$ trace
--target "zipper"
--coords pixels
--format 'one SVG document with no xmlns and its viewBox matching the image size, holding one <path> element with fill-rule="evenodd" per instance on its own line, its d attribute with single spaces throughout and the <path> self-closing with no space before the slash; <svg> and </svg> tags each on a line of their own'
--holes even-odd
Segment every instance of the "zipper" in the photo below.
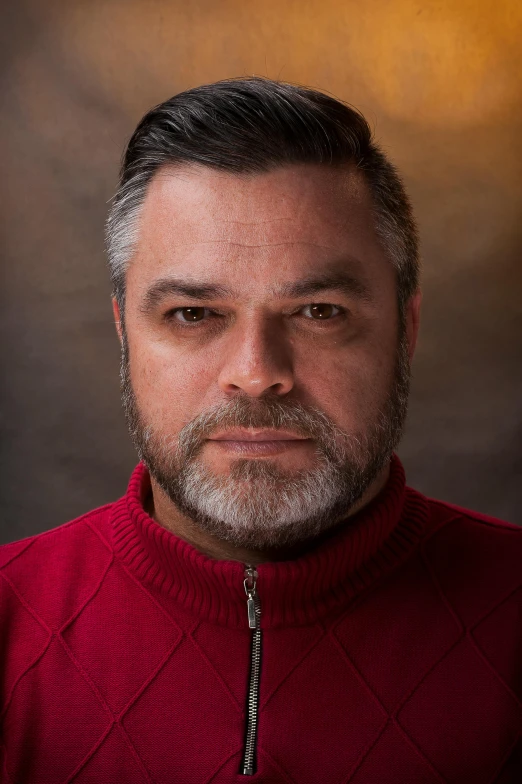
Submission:
<svg viewBox="0 0 522 784">
<path fill-rule="evenodd" d="M 249 627 L 252 631 L 251 645 L 250 672 L 247 696 L 245 745 L 241 770 L 241 775 L 254 775 L 256 764 L 256 743 L 258 719 L 260 671 L 261 660 L 262 636 L 260 625 L 260 603 L 256 588 L 258 573 L 254 566 L 246 565 L 245 572 L 244 586 L 247 599 L 247 610 Z"/>
</svg>

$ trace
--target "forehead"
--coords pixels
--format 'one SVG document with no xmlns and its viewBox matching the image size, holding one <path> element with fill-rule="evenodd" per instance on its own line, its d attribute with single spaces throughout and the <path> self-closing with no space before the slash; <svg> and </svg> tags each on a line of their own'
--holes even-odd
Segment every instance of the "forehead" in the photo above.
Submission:
<svg viewBox="0 0 522 784">
<path fill-rule="evenodd" d="M 136 253 L 128 273 L 128 283 L 137 282 L 140 288 L 154 278 L 174 273 L 225 281 L 233 278 L 245 289 L 269 280 L 289 281 L 318 271 L 323 266 L 342 263 L 343 259 L 360 268 L 362 275 L 371 276 L 381 268 L 389 267 L 375 233 L 371 198 L 361 174 L 352 168 L 303 165 L 294 165 L 259 174 L 240 175 L 220 172 L 206 167 L 164 167 L 151 179 L 140 217 Z"/>
</svg>

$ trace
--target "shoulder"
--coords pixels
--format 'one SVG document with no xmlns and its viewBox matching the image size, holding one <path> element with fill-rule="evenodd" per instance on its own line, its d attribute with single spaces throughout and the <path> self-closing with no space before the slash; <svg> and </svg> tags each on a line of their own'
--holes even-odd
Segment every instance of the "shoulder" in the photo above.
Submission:
<svg viewBox="0 0 522 784">
<path fill-rule="evenodd" d="M 522 608 L 522 527 L 461 507 L 427 497 L 429 520 L 429 532 L 423 544 L 423 553 L 427 565 L 447 600 L 466 626 L 472 626 L 487 616 L 513 602 Z"/>
<path fill-rule="evenodd" d="M 522 536 L 522 527 L 509 522 L 468 509 L 442 500 L 425 497 L 426 500 L 433 514 L 442 519 L 461 517 L 472 521 L 480 526 L 484 526 L 491 527 L 495 529 L 503 529 L 511 531 Z"/>
<path fill-rule="evenodd" d="M 39 619 L 45 626 L 58 627 L 74 609 L 81 597 L 96 589 L 112 559 L 112 550 L 109 538 L 109 523 L 114 504 L 108 504 L 49 531 L 5 545 L 0 547 L 0 590 L 1 612 L 4 621 L 12 612 L 25 610 Z"/>
<path fill-rule="evenodd" d="M 42 533 L 6 544 L 0 546 L 0 573 L 11 563 L 16 560 L 25 561 L 24 554 L 31 550 L 42 553 L 51 548 L 56 557 L 64 551 L 69 552 L 90 538 L 90 534 L 96 531 L 98 538 L 103 536 L 102 532 L 115 504 L 111 503 L 90 511 L 75 519 Z"/>
</svg>

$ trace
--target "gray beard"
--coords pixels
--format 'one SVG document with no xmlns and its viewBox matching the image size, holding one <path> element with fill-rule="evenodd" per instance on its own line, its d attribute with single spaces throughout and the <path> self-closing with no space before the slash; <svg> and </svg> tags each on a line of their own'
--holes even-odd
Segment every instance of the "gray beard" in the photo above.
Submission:
<svg viewBox="0 0 522 784">
<path fill-rule="evenodd" d="M 350 511 L 388 462 L 401 437 L 406 416 L 410 379 L 410 366 L 405 335 L 401 335 L 397 350 L 394 378 L 386 399 L 364 432 L 346 433 L 320 410 L 274 396 L 256 400 L 242 394 L 221 403 L 202 413 L 184 427 L 177 436 L 161 434 L 143 420 L 131 383 L 127 340 L 124 332 L 122 344 L 121 376 L 122 398 L 130 433 L 138 453 L 151 475 L 174 505 L 203 531 L 235 546 L 250 549 L 272 549 L 299 544 L 316 537 L 333 527 Z M 283 471 L 275 461 L 240 458 L 233 461 L 228 475 L 215 475 L 198 458 L 206 439 L 219 430 L 238 427 L 284 428 L 313 439 L 316 445 L 316 465 L 311 469 L 294 472 Z"/>
</svg>

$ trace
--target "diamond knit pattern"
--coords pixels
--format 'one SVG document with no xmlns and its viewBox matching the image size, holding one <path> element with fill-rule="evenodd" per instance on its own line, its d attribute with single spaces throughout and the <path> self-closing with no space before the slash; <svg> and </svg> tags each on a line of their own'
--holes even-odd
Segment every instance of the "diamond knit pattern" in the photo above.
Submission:
<svg viewBox="0 0 522 784">
<path fill-rule="evenodd" d="M 514 784 L 522 782 L 522 529 L 430 500 L 404 487 L 403 469 L 395 457 L 388 488 L 343 530 L 312 553 L 293 562 L 260 565 L 258 582 L 263 634 L 255 782 L 274 784 Z M 203 784 L 246 781 L 239 773 L 244 740 L 250 645 L 241 563 L 211 561 L 152 521 L 142 509 L 149 482 L 143 467 L 136 469 L 126 498 L 52 531 L 0 549 L 2 780 L 8 784 Z"/>
</svg>

